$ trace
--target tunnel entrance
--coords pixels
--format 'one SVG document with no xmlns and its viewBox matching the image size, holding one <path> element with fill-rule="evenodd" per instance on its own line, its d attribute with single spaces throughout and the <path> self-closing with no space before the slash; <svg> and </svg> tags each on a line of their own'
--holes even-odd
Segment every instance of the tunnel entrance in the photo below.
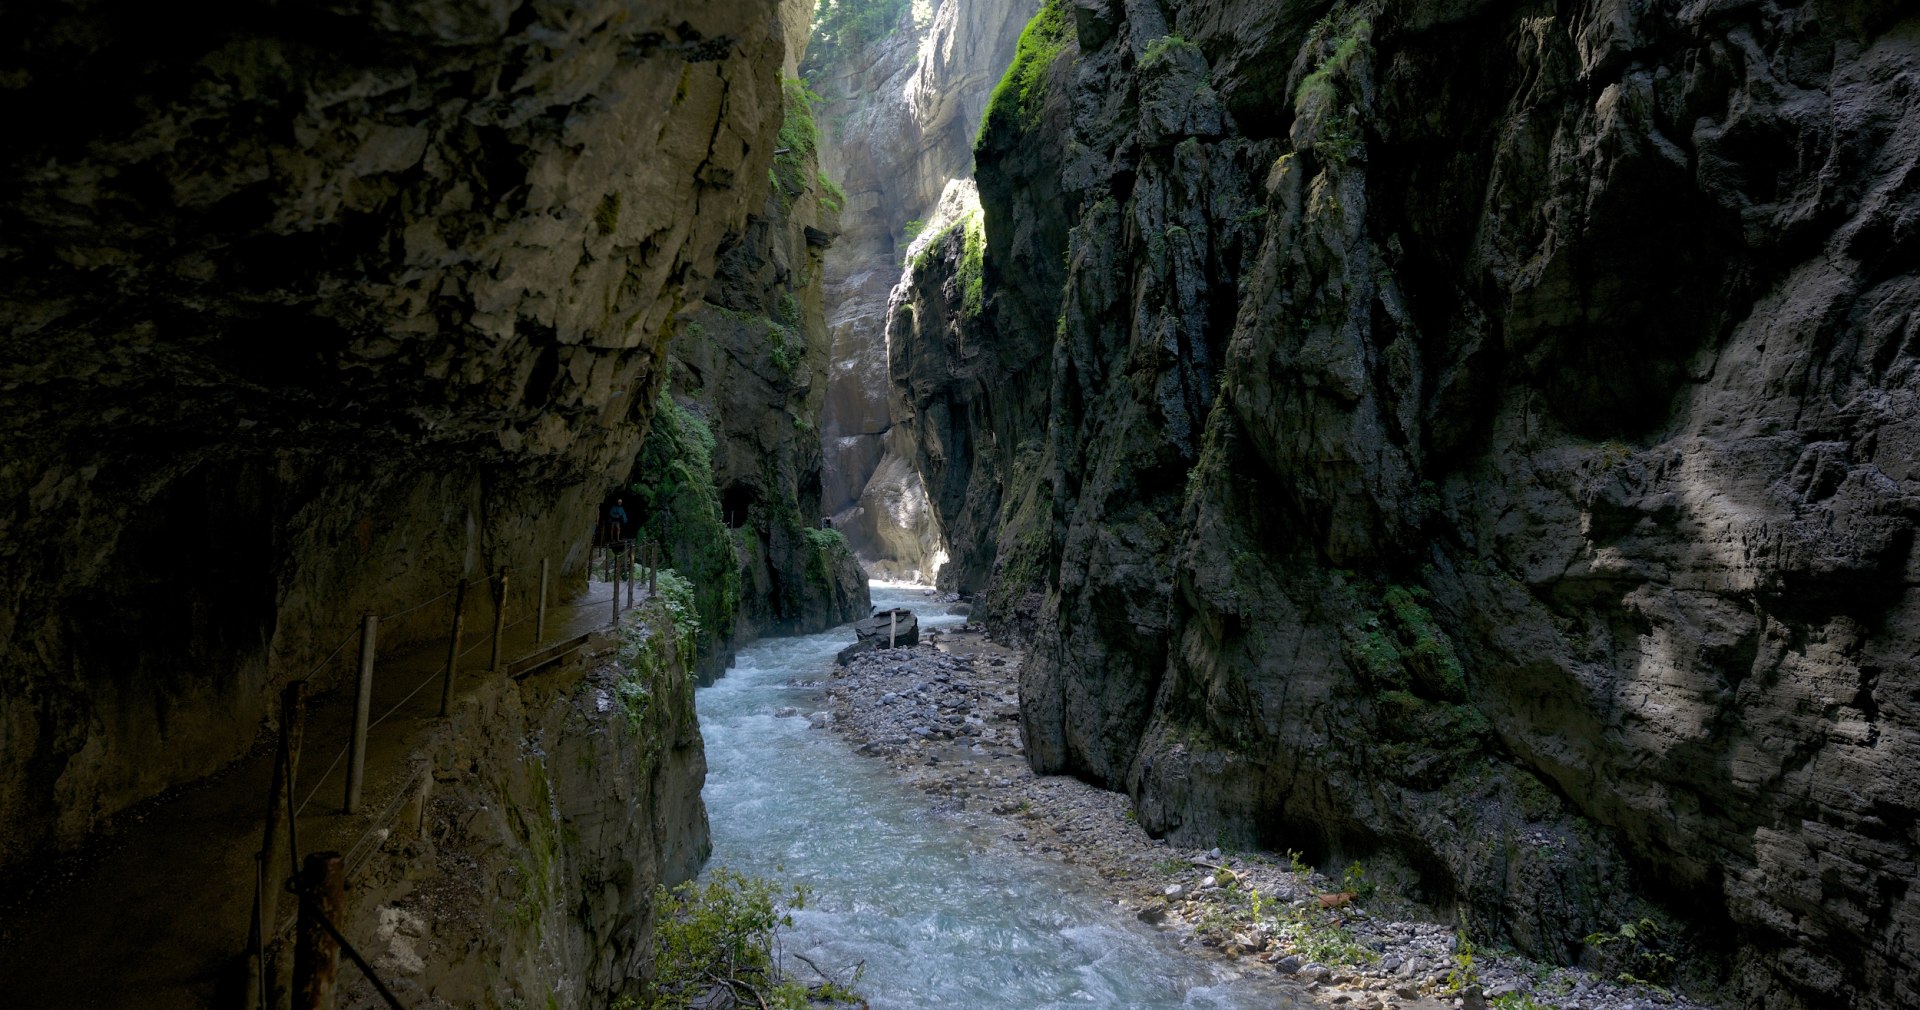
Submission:
<svg viewBox="0 0 1920 1010">
<path fill-rule="evenodd" d="M 723 521 L 729 528 L 738 529 L 747 523 L 750 511 L 760 501 L 760 491 L 753 485 L 741 482 L 733 482 L 723 489 L 721 496 L 721 505 Z"/>
</svg>

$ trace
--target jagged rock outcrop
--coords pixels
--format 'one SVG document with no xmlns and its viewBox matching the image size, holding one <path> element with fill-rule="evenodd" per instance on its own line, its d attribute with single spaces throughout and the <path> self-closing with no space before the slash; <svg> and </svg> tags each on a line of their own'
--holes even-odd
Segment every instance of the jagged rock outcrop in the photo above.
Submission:
<svg viewBox="0 0 1920 1010">
<path fill-rule="evenodd" d="M 949 181 L 970 177 L 972 140 L 990 91 L 1012 55 L 1015 39 L 1033 8 L 1033 0 L 943 0 L 916 22 L 912 4 L 896 4 L 893 28 L 877 39 L 828 40 L 808 61 L 809 82 L 824 97 L 822 159 L 827 172 L 847 190 L 841 237 L 828 252 L 825 266 L 833 362 L 821 431 L 826 453 L 823 501 L 875 574 L 930 580 L 945 561 L 944 540 L 912 459 L 918 450 L 890 410 L 886 335 L 888 299 L 901 274 L 908 225 L 930 219 Z"/>
<path fill-rule="evenodd" d="M 1689 924 L 1688 965 L 1721 977 L 1746 1006 L 1892 1008 L 1920 1003 L 1920 898 L 1908 887 L 1919 859 L 1920 558 L 1912 539 L 1920 508 L 1920 344 L 1914 340 L 1920 21 L 1893 2 L 1257 4 L 1193 0 L 1185 3 L 1052 3 L 1035 19 L 1071 29 L 1035 39 L 1035 62 L 998 124 L 990 113 L 977 165 L 986 221 L 984 320 L 914 329 L 923 362 L 949 334 L 1055 316 L 1044 463 L 999 493 L 1045 502 L 1043 604 L 1022 681 L 1023 730 L 1034 763 L 1131 790 L 1145 826 L 1186 840 L 1228 838 L 1327 855 L 1400 854 L 1419 874 L 1427 896 L 1542 957 L 1580 957 L 1584 938 L 1662 906 Z M 1023 240 L 1066 260 L 1065 283 L 1051 289 L 1005 264 Z M 945 416 L 978 443 L 1000 393 L 950 369 L 985 405 Z M 974 468 L 960 505 L 1016 470 Z M 1071 227 L 1064 249 L 1037 239 Z"/>
<path fill-rule="evenodd" d="M 392 614 L 466 576 L 553 559 L 563 583 L 580 575 L 599 490 L 625 471 L 649 419 L 672 315 L 699 298 L 721 242 L 761 200 L 780 116 L 784 28 L 761 3 L 679 5 L 617 0 L 565 7 L 441 0 L 411 5 L 295 3 L 201 19 L 132 3 L 6 10 L 0 100 L 16 130 L 1 164 L 0 325 L 7 334 L 0 366 L 0 642 L 0 669 L 0 861 L 76 840 L 134 801 L 221 766 L 252 744 L 279 684 L 309 674 L 370 608 Z M 442 613 L 384 627 L 390 646 L 442 631 Z M 320 688 L 350 667 L 350 657 L 316 671 Z"/>
</svg>

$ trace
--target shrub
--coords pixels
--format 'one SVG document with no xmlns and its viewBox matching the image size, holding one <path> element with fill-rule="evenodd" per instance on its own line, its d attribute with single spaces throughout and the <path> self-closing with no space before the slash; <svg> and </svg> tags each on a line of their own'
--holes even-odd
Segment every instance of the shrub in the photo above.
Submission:
<svg viewBox="0 0 1920 1010">
<path fill-rule="evenodd" d="M 784 972 L 778 960 L 778 931 L 792 925 L 791 911 L 804 908 L 810 894 L 805 887 L 784 888 L 767 879 L 749 877 L 724 867 L 716 867 L 705 883 L 687 882 L 674 889 L 657 888 L 654 898 L 655 917 L 653 973 L 645 999 L 616 1002 L 614 1010 L 685 1010 L 717 987 L 729 989 L 738 1004 L 788 1010 L 805 1010 L 818 1004 L 849 1005 L 860 1002 L 854 991 L 828 980 L 810 987 Z"/>
</svg>

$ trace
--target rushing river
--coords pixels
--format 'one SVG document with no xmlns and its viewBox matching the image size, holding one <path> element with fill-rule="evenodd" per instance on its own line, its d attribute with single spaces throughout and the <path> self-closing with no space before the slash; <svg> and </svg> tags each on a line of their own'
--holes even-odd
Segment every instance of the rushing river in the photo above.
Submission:
<svg viewBox="0 0 1920 1010">
<path fill-rule="evenodd" d="M 933 813 L 928 797 L 899 783 L 882 762 L 856 755 L 831 731 L 810 729 L 805 718 L 776 718 L 779 707 L 819 708 L 817 689 L 788 687 L 789 680 L 827 678 L 835 653 L 854 639 L 848 627 L 813 636 L 761 640 L 741 651 L 736 668 L 696 697 L 710 768 L 705 790 L 714 839 L 713 864 L 812 887 L 814 900 L 784 935 L 784 945 L 829 969 L 865 961 L 861 989 L 876 1010 L 943 1007 L 1024 1009 L 1098 1007 L 1107 1010 L 1158 1010 L 1162 1008 L 1267 1008 L 1290 1005 L 1223 980 L 1210 965 L 1176 951 L 1169 940 L 1086 892 L 1075 871 L 1018 853 L 962 820 Z M 904 605 L 920 613 L 922 630 L 960 623 L 963 618 L 936 615 L 919 590 L 874 583 L 875 606 Z"/>
</svg>

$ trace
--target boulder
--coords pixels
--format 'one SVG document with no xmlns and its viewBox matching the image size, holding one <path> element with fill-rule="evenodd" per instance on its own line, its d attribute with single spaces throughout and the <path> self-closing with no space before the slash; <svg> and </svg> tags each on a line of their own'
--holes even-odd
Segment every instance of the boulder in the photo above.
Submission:
<svg viewBox="0 0 1920 1010">
<path fill-rule="evenodd" d="M 876 648 L 916 645 L 919 640 L 917 619 L 913 611 L 901 608 L 892 610 L 879 610 L 866 620 L 856 623 L 854 629 L 861 642 L 872 642 Z"/>
</svg>

